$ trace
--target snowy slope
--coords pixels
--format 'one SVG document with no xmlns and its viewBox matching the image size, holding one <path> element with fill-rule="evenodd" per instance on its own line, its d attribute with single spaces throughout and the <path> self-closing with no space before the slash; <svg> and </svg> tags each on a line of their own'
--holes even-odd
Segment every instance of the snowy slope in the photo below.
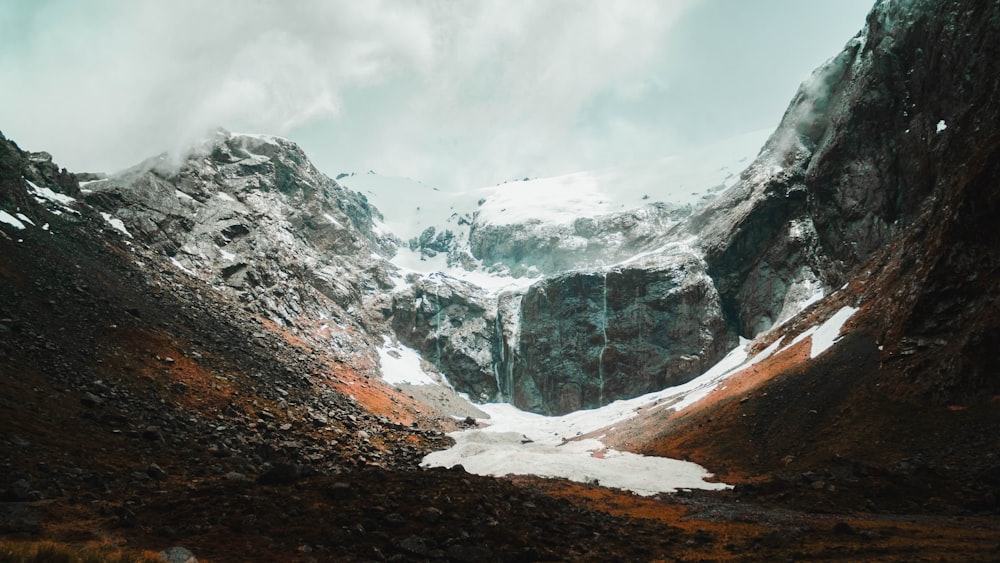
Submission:
<svg viewBox="0 0 1000 563">
<path fill-rule="evenodd" d="M 680 208 L 695 208 L 709 200 L 736 181 L 740 172 L 755 155 L 771 131 L 760 130 L 692 150 L 682 154 L 642 163 L 471 189 L 448 189 L 431 186 L 410 178 L 384 176 L 372 171 L 339 176 L 338 183 L 364 195 L 384 216 L 378 229 L 398 236 L 403 242 L 392 262 L 402 270 L 402 274 L 440 272 L 476 284 L 491 292 L 525 287 L 535 280 L 531 277 L 515 277 L 487 269 L 490 264 L 477 264 L 469 250 L 470 228 L 474 225 L 505 225 L 534 222 L 546 225 L 564 225 L 582 217 L 592 218 L 641 207 L 658 201 Z M 410 249 L 407 242 L 421 236 L 430 227 L 438 234 L 448 231 L 454 236 L 453 251 L 432 256 Z M 461 266 L 454 261 L 456 253 L 465 259 Z"/>
<path fill-rule="evenodd" d="M 477 190 L 486 201 L 479 209 L 479 223 L 502 224 L 521 223 L 535 219 L 551 224 L 569 223 L 580 217 L 592 217 L 635 208 L 651 202 L 662 202 L 681 207 L 699 205 L 736 181 L 740 172 L 755 156 L 771 131 L 759 130 L 695 149 L 685 153 L 648 162 L 513 183 Z"/>
<path fill-rule="evenodd" d="M 339 179 L 340 184 L 362 193 L 382 212 L 386 229 L 404 240 L 418 235 L 428 227 L 457 229 L 460 216 L 470 218 L 477 212 L 480 223 L 506 224 L 536 219 L 553 223 L 571 221 L 579 217 L 591 217 L 633 208 L 658 201 L 680 206 L 697 205 L 736 181 L 740 172 L 755 156 L 771 131 L 758 130 L 680 154 L 648 162 L 472 189 L 450 189 L 433 187 L 409 178 L 383 176 L 373 172 L 353 174 Z"/>
<path fill-rule="evenodd" d="M 561 477 L 581 482 L 598 482 L 605 486 L 627 489 L 642 495 L 686 489 L 719 489 L 728 485 L 704 481 L 711 476 L 696 464 L 664 458 L 642 456 L 610 449 L 601 442 L 603 434 L 596 439 L 573 439 L 603 429 L 610 431 L 617 425 L 644 413 L 667 408 L 677 411 L 694 406 L 732 376 L 747 367 L 781 352 L 805 338 L 812 337 L 811 357 L 816 358 L 835 344 L 844 326 L 858 309 L 845 306 L 823 322 L 804 331 L 783 347 L 783 338 L 751 358 L 746 351 L 752 342 L 745 340 L 712 368 L 690 382 L 627 400 L 619 400 L 597 409 L 581 410 L 554 418 L 521 411 L 507 403 L 481 404 L 479 408 L 490 415 L 485 428 L 460 431 L 449 434 L 456 442 L 452 448 L 430 454 L 424 460 L 424 465 L 448 467 L 459 464 L 472 473 L 487 475 L 527 474 L 550 477 Z"/>
</svg>

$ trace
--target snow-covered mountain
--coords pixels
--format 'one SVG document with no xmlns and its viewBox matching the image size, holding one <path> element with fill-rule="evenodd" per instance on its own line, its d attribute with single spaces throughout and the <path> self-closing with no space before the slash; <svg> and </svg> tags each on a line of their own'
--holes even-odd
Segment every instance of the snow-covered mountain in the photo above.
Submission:
<svg viewBox="0 0 1000 563">
<path fill-rule="evenodd" d="M 926 512 L 935 516 L 997 510 L 1000 497 L 996 351 L 1000 343 L 1000 188 L 1000 81 L 1000 3 L 878 2 L 861 33 L 802 85 L 777 129 L 655 162 L 452 192 L 371 172 L 331 179 L 316 169 L 297 145 L 283 138 L 220 131 L 180 157 L 155 157 L 112 176 L 74 175 L 0 137 L 0 370 L 5 382 L 2 499 L 34 511 L 52 505 L 92 522 L 112 520 L 149 534 L 147 505 L 196 506 L 205 497 L 225 500 L 184 536 L 202 538 L 209 529 L 260 537 L 285 518 L 321 520 L 344 505 L 351 516 L 330 527 L 359 560 L 432 556 L 456 560 L 547 559 L 619 555 L 605 544 L 618 521 L 580 527 L 578 510 L 549 502 L 455 470 L 419 471 L 418 466 L 462 464 L 475 473 L 561 476 L 650 494 L 684 488 L 734 489 L 739 498 L 813 510 Z M 461 528 L 473 513 L 478 529 L 500 530 L 500 544 L 516 524 L 558 522 L 559 554 L 507 549 L 470 557 L 472 537 Z M 449 514 L 432 506 L 399 508 L 399 497 L 423 493 L 422 504 L 448 499 Z M 4 507 L 0 530 L 40 533 Z M 293 483 L 316 474 L 348 478 L 318 487 Z M 880 541 L 837 522 L 830 534 Z M 726 482 L 708 483 L 705 468 L 656 458 L 693 459 Z M 786 513 L 753 507 L 740 515 L 786 518 Z M 774 536 L 748 538 L 753 555 Z M 270 515 L 266 525 L 243 516 L 259 509 Z M 728 515 L 738 503 L 711 499 Z M 371 474 L 353 469 L 365 463 L 383 468 Z M 415 535 L 440 524 L 430 539 Z M 218 515 L 240 514 L 220 526 Z M 996 531 L 995 519 L 976 525 Z"/>
<path fill-rule="evenodd" d="M 374 172 L 339 174 L 340 183 L 365 195 L 382 212 L 384 229 L 405 241 L 393 262 L 404 268 L 424 273 L 438 271 L 486 286 L 492 282 L 478 274 L 485 272 L 496 277 L 536 278 L 569 270 L 613 264 L 658 246 L 667 232 L 693 211 L 714 198 L 738 179 L 739 172 L 754 158 L 770 131 L 757 131 L 654 161 L 552 177 L 506 182 L 498 185 L 461 190 L 434 188 L 413 179 L 383 176 Z"/>
</svg>

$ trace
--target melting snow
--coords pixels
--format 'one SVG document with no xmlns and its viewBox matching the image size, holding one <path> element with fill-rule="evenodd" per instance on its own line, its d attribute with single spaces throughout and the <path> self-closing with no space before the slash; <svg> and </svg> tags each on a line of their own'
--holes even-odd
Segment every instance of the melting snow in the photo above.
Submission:
<svg viewBox="0 0 1000 563">
<path fill-rule="evenodd" d="M 549 417 L 521 411 L 505 402 L 477 406 L 490 415 L 489 427 L 450 433 L 456 444 L 452 448 L 430 454 L 423 460 L 425 465 L 446 467 L 461 464 L 472 473 L 487 475 L 525 474 L 565 478 L 580 482 L 598 482 L 604 486 L 622 488 L 644 495 L 687 489 L 722 489 L 729 485 L 704 481 L 710 474 L 696 464 L 667 458 L 649 457 L 608 449 L 598 439 L 570 440 L 575 437 L 595 431 L 634 417 L 640 409 L 665 406 L 681 409 L 703 397 L 746 362 L 745 346 L 749 341 L 743 341 L 742 345 L 701 376 L 683 385 L 628 400 L 619 400 L 597 409 L 578 411 L 557 417 Z"/>
<path fill-rule="evenodd" d="M 388 336 L 384 336 L 384 345 L 378 349 L 382 371 L 382 379 L 392 385 L 410 384 L 417 385 L 432 385 L 438 383 L 421 368 L 421 356 L 415 351 L 401 344 L 394 345 Z"/>
<path fill-rule="evenodd" d="M 26 224 L 25 226 L 20 220 L 6 212 L 7 211 L 0 210 L 0 223 L 5 223 L 14 227 L 17 229 L 22 230 L 26 229 Z"/>
<path fill-rule="evenodd" d="M 729 486 L 722 483 L 709 483 L 703 479 L 711 476 L 704 469 L 693 463 L 666 458 L 649 457 L 606 449 L 601 442 L 592 439 L 558 443 L 533 441 L 520 431 L 506 431 L 475 430 L 452 435 L 458 442 L 451 449 L 430 454 L 423 460 L 426 466 L 449 466 L 460 462 L 468 472 L 483 475 L 530 474 L 546 477 L 563 477 L 574 481 L 592 483 L 629 490 L 642 495 L 651 495 L 661 492 L 672 492 L 678 489 L 723 489 Z M 523 419 L 523 428 L 533 428 L 533 419 Z M 498 414 L 495 410 L 490 410 L 491 415 Z"/>
<path fill-rule="evenodd" d="M 125 226 L 124 222 L 120 219 L 110 214 L 105 212 L 101 212 L 100 214 L 109 225 L 116 230 L 120 232 L 129 238 L 134 238 Z"/>
</svg>

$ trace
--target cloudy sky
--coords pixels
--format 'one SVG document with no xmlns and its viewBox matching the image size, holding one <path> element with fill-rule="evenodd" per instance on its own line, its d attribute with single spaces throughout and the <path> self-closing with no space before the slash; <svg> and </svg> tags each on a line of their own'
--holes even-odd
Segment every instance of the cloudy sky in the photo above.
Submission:
<svg viewBox="0 0 1000 563">
<path fill-rule="evenodd" d="M 59 164 L 77 171 L 114 171 L 161 152 L 180 149 L 219 125 L 233 131 L 278 134 L 297 141 L 324 172 L 377 170 L 451 188 L 487 185 L 516 177 L 551 175 L 659 157 L 744 132 L 774 127 L 797 86 L 811 70 L 833 55 L 862 27 L 873 0 L 325 0 L 286 2 L 275 0 L 0 0 L 0 131 L 26 149 L 51 151 Z"/>
</svg>

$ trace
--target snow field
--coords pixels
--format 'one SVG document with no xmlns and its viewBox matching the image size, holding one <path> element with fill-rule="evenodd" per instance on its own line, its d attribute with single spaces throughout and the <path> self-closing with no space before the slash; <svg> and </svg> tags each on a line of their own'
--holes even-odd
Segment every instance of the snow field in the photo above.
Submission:
<svg viewBox="0 0 1000 563">
<path fill-rule="evenodd" d="M 811 357 L 815 358 L 831 347 L 838 339 L 842 328 L 858 309 L 844 306 L 826 321 L 803 332 L 783 348 L 779 339 L 752 358 L 748 357 L 749 340 L 741 339 L 740 345 L 702 375 L 684 384 L 627 400 L 619 400 L 597 409 L 583 410 L 556 417 L 550 417 L 522 411 L 507 403 L 478 405 L 489 417 L 486 428 L 465 430 L 449 434 L 456 442 L 452 448 L 432 453 L 424 458 L 423 465 L 449 467 L 460 464 L 469 472 L 482 475 L 532 475 L 561 478 L 628 490 L 643 495 L 687 489 L 722 489 L 729 485 L 705 481 L 712 475 L 697 464 L 665 458 L 650 457 L 609 449 L 599 439 L 573 439 L 621 423 L 636 416 L 640 410 L 653 410 L 667 407 L 679 411 L 695 404 L 709 394 L 730 376 L 781 351 L 806 337 L 812 337 Z"/>
</svg>

